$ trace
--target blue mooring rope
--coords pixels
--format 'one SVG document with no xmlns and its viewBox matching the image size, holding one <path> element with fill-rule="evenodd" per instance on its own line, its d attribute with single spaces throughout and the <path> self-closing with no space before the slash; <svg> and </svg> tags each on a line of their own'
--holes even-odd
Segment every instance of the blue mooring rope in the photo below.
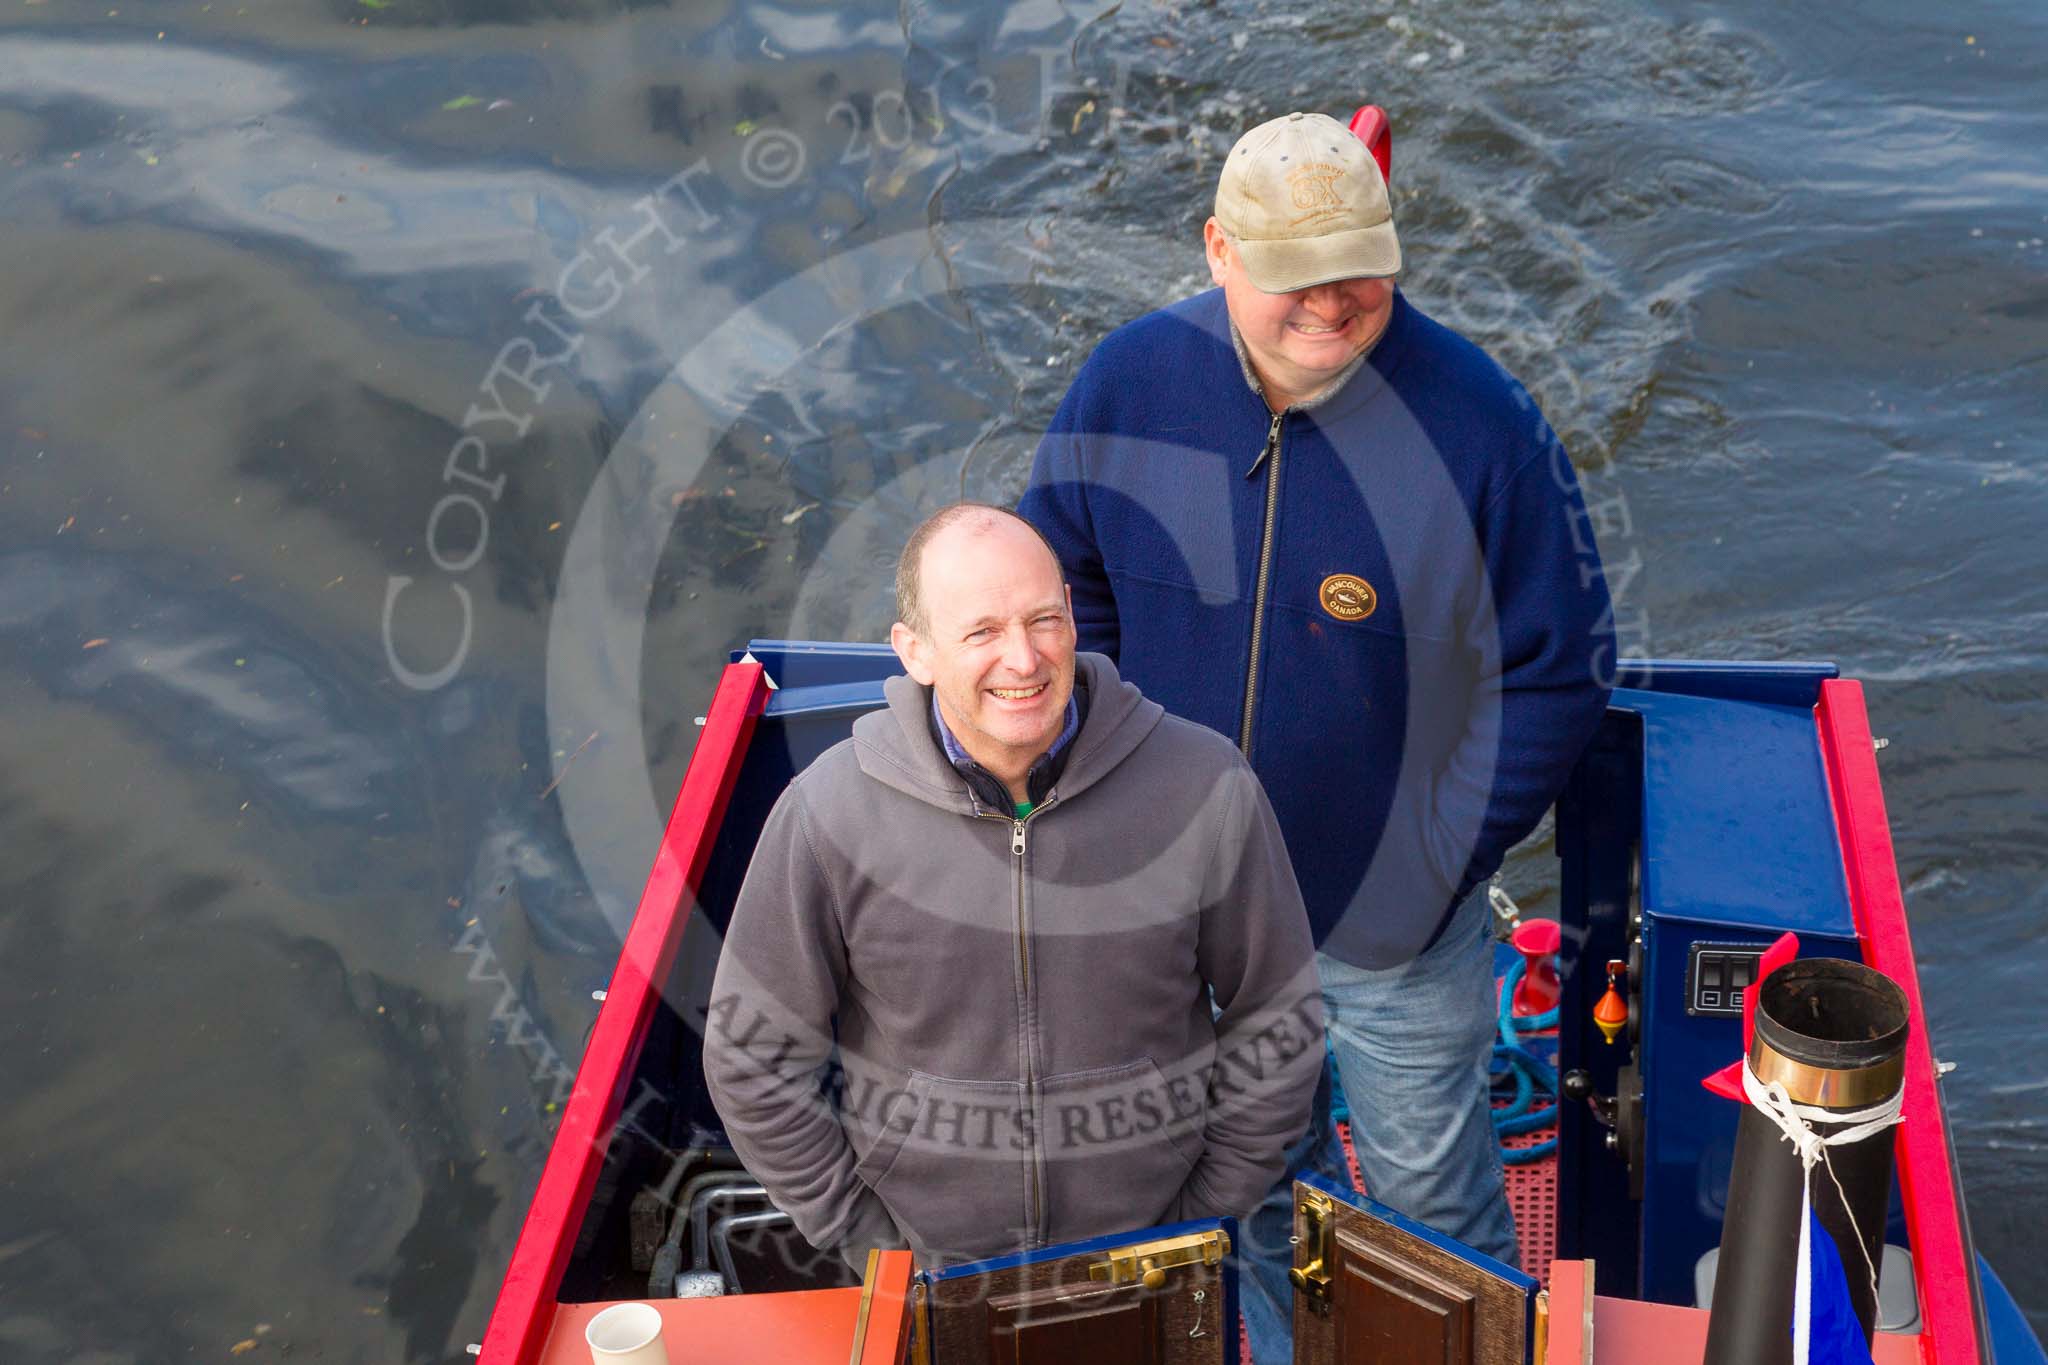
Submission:
<svg viewBox="0 0 2048 1365">
<path fill-rule="evenodd" d="M 1498 1139 L 1533 1132 L 1554 1124 L 1557 1117 L 1558 1078 L 1554 1069 L 1521 1044 L 1518 1034 L 1555 1027 L 1560 1014 L 1557 1007 L 1536 1015 L 1517 1017 L 1512 1012 L 1514 992 L 1526 973 L 1526 962 L 1518 959 L 1510 966 L 1499 992 L 1498 1041 L 1493 1047 L 1489 1074 L 1495 1084 L 1511 1080 L 1515 1097 L 1507 1107 L 1493 1111 L 1492 1121 Z M 1501 1149 L 1504 1164 L 1522 1164 L 1556 1151 L 1556 1136 L 1531 1147 Z M 1534 1108 L 1539 1091 L 1545 1103 Z"/>
</svg>

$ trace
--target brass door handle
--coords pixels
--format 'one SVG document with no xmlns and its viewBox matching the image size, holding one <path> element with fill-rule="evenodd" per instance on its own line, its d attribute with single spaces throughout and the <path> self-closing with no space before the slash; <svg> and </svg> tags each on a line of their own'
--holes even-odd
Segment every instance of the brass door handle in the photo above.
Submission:
<svg viewBox="0 0 2048 1365">
<path fill-rule="evenodd" d="M 1291 1282 L 1297 1290 L 1316 1296 L 1326 1295 L 1330 1277 L 1322 1259 L 1318 1257 L 1303 1266 L 1290 1269 L 1289 1276 Z"/>
<path fill-rule="evenodd" d="M 1335 1218 L 1334 1206 L 1327 1196 L 1312 1191 L 1303 1195 L 1297 1206 L 1300 1234 L 1297 1240 L 1310 1258 L 1302 1265 L 1290 1269 L 1289 1278 L 1296 1291 L 1305 1297 L 1312 1310 L 1321 1316 L 1329 1313 L 1331 1274 L 1329 1268 L 1331 1235 Z"/>
<path fill-rule="evenodd" d="M 1088 1269 L 1090 1279 L 1114 1284 L 1141 1283 L 1150 1290 L 1164 1286 L 1168 1270 L 1181 1265 L 1217 1265 L 1232 1250 L 1228 1235 L 1219 1228 L 1212 1231 L 1136 1244 L 1111 1250 L 1103 1260 L 1091 1263 Z"/>
</svg>

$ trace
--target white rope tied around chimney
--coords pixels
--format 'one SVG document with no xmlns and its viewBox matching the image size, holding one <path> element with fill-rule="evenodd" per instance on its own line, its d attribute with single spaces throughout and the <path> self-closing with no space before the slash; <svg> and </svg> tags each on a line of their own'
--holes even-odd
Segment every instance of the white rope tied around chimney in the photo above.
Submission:
<svg viewBox="0 0 2048 1365">
<path fill-rule="evenodd" d="M 1902 1089 L 1883 1104 L 1847 1112 L 1794 1103 L 1782 1082 L 1760 1083 L 1745 1056 L 1742 1083 L 1749 1102 L 1778 1128 L 1782 1137 L 1793 1144 L 1802 1164 L 1803 1176 L 1793 1318 L 1794 1365 L 1809 1365 L 1811 1290 L 1809 1261 L 1813 1170 L 1817 1164 L 1826 1169 L 1835 1186 L 1866 1267 L 1873 1305 L 1878 1299 L 1878 1274 L 1840 1181 L 1827 1154 L 1827 1148 L 1859 1142 L 1901 1122 Z M 1815 1131 L 1813 1124 L 1847 1125 L 1825 1135 Z"/>
</svg>

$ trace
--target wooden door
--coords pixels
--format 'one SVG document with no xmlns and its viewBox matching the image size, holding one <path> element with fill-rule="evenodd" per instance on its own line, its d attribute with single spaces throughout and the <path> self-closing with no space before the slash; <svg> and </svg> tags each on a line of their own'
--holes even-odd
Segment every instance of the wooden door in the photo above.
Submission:
<svg viewBox="0 0 2048 1365">
<path fill-rule="evenodd" d="M 920 1275 L 916 1357 L 922 1365 L 1220 1365 L 1235 1361 L 1238 1336 L 1235 1264 L 1230 1258 L 1235 1220 L 1206 1220 L 1066 1245 Z"/>
<path fill-rule="evenodd" d="M 1538 1282 L 1515 1269 L 1476 1252 L 1350 1190 L 1312 1176 L 1295 1184 L 1294 1328 L 1296 1365 L 1526 1365 Z"/>
</svg>

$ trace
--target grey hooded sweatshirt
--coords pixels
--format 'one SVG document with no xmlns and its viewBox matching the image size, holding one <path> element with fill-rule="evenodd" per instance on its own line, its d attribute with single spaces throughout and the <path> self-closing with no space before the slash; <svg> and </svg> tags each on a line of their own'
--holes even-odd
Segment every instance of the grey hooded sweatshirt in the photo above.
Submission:
<svg viewBox="0 0 2048 1365">
<path fill-rule="evenodd" d="M 857 1260 L 869 1246 L 911 1246 L 926 1265 L 942 1265 L 1194 1217 L 1248 1214 L 1273 1184 L 1288 1144 L 1303 1132 L 1322 1060 L 1322 1016 L 1308 923 L 1279 831 L 1259 783 L 1230 742 L 1147 701 L 1101 655 L 1077 656 L 1091 702 L 1057 783 L 1025 819 L 980 804 L 944 756 L 929 723 L 930 691 L 899 675 L 886 683 L 887 709 L 870 714 L 788 786 L 767 820 L 732 918 L 714 983 L 703 1061 L 713 1097 L 736 1151 L 809 1241 Z"/>
</svg>

